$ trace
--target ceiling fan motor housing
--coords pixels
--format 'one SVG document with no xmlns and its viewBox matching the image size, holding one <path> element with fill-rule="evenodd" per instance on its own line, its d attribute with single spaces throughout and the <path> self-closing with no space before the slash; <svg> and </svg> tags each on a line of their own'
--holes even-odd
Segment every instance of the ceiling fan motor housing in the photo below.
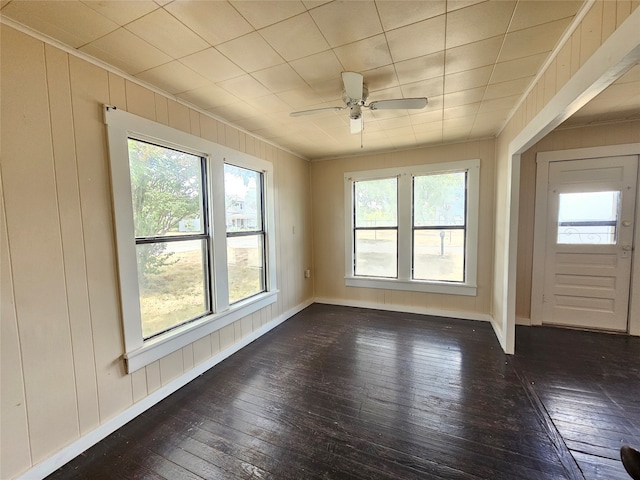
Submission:
<svg viewBox="0 0 640 480">
<path fill-rule="evenodd" d="M 354 105 L 360 105 L 360 106 L 364 105 L 368 97 L 368 90 L 366 86 L 367 85 L 363 85 L 362 90 L 362 98 L 352 98 L 347 95 L 345 90 L 342 94 L 342 99 L 346 105 L 350 107 Z"/>
<path fill-rule="evenodd" d="M 364 106 L 366 101 L 368 97 L 368 90 L 364 84 L 362 87 L 362 98 L 358 99 L 348 97 L 345 90 L 343 91 L 342 98 L 345 103 L 350 109 L 350 118 L 354 120 L 360 119 L 362 115 L 361 107 Z"/>
<path fill-rule="evenodd" d="M 361 107 L 359 104 L 355 104 L 350 107 L 350 118 L 354 120 L 360 119 L 362 115 Z"/>
</svg>

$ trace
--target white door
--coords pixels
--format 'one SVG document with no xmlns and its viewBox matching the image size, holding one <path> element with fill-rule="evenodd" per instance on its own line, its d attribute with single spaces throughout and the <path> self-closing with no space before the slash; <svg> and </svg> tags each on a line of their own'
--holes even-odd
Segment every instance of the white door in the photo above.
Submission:
<svg viewBox="0 0 640 480">
<path fill-rule="evenodd" d="M 542 323 L 596 329 L 627 331 L 632 251 L 636 202 L 638 156 L 621 156 L 604 158 L 550 162 L 548 176 L 547 218 L 542 317 Z"/>
</svg>

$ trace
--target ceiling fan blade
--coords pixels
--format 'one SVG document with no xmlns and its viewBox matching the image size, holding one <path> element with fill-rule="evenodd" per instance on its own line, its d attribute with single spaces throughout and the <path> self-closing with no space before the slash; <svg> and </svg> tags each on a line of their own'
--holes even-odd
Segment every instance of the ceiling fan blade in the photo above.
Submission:
<svg viewBox="0 0 640 480">
<path fill-rule="evenodd" d="M 363 129 L 363 118 L 361 115 L 358 119 L 350 118 L 350 133 L 353 134 L 360 133 Z"/>
<path fill-rule="evenodd" d="M 363 77 L 361 74 L 354 72 L 342 72 L 342 78 L 345 89 L 345 93 L 348 98 L 355 100 L 362 100 L 363 92 Z"/>
<path fill-rule="evenodd" d="M 427 105 L 428 101 L 424 96 L 419 98 L 393 99 L 376 101 L 370 103 L 368 107 L 372 110 L 403 109 L 422 109 Z"/>
<path fill-rule="evenodd" d="M 346 106 L 337 106 L 335 107 L 328 107 L 308 110 L 302 111 L 292 112 L 291 111 L 290 116 L 295 117 L 314 114 L 319 113 L 325 111 L 340 111 L 346 108 Z"/>
</svg>

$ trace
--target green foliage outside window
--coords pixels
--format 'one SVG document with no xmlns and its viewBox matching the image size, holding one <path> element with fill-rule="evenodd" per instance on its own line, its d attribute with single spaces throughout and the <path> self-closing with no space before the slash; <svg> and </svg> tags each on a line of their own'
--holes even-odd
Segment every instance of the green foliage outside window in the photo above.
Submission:
<svg viewBox="0 0 640 480">
<path fill-rule="evenodd" d="M 206 263 L 202 254 L 206 250 L 202 240 L 157 241 L 173 236 L 204 233 L 202 205 L 203 206 L 201 157 L 136 140 L 128 139 L 129 159 L 135 237 L 138 243 L 136 251 L 143 335 L 146 338 L 205 313 L 208 309 L 204 282 Z"/>
<path fill-rule="evenodd" d="M 455 225 L 464 225 L 465 207 L 465 188 L 466 176 L 465 172 L 456 172 L 454 173 L 447 173 L 418 176 L 414 177 L 414 214 L 414 226 Z"/>
<path fill-rule="evenodd" d="M 180 221 L 201 218 L 202 190 L 200 170 L 200 157 L 135 140 L 129 138 L 129 155 L 135 237 L 154 237 L 179 234 Z M 147 279 L 149 274 L 158 274 L 163 266 L 171 264 L 172 253 L 166 251 L 166 243 L 155 243 L 140 252 L 138 256 L 138 268 L 143 278 Z M 192 227 L 187 230 L 191 233 L 202 230 Z M 191 223 L 199 226 L 199 221 Z"/>
<path fill-rule="evenodd" d="M 395 178 L 380 179 L 359 181 L 355 183 L 355 203 L 356 227 L 380 227 L 397 226 L 397 179 Z"/>
</svg>

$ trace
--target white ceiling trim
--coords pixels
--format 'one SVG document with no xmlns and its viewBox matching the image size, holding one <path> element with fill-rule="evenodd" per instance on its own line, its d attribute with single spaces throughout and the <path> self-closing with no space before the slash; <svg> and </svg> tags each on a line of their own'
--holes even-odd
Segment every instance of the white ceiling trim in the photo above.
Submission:
<svg viewBox="0 0 640 480">
<path fill-rule="evenodd" d="M 586 0 L 582 7 L 576 14 L 572 22 L 558 42 L 544 63 L 539 69 L 537 74 L 522 95 L 509 114 L 506 120 L 496 135 L 496 139 L 501 134 L 504 129 L 509 123 L 515 114 L 526 99 L 529 94 L 535 87 L 540 79 L 546 72 L 548 68 L 565 44 L 571 37 L 593 5 L 596 3 L 596 0 Z"/>
<path fill-rule="evenodd" d="M 445 142 L 425 144 L 417 146 L 410 146 L 405 148 L 391 149 L 384 149 L 376 151 L 361 152 L 320 158 L 315 158 L 310 160 L 311 163 L 335 160 L 341 159 L 354 158 L 379 155 L 394 154 L 403 152 L 420 150 L 449 145 L 454 145 L 475 142 L 480 142 L 488 140 L 495 140 L 497 136 L 489 136 L 484 137 Z"/>
</svg>

